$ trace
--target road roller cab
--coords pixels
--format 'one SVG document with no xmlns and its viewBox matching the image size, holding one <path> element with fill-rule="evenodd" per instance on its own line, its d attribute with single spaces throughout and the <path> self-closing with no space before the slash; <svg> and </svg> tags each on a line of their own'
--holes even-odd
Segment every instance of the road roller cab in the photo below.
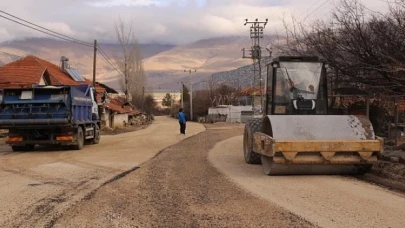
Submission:
<svg viewBox="0 0 405 228">
<path fill-rule="evenodd" d="M 274 59 L 267 67 L 267 75 L 265 84 L 266 92 L 263 117 L 250 120 L 245 126 L 243 146 L 246 163 L 253 164 L 262 163 L 265 173 L 269 175 L 306 174 L 361 174 L 367 172 L 377 160 L 377 156 L 383 151 L 383 141 L 375 136 L 373 128 L 367 117 L 361 116 L 328 115 L 328 90 L 327 86 L 325 62 L 316 57 L 308 56 L 293 57 L 287 56 L 282 56 Z"/>
<path fill-rule="evenodd" d="M 327 114 L 327 89 L 325 63 L 317 57 L 290 57 L 282 56 L 274 59 L 273 62 L 267 65 L 267 76 L 265 84 L 267 89 L 265 103 L 265 113 L 268 115 L 306 115 L 319 114 L 317 115 Z"/>
</svg>

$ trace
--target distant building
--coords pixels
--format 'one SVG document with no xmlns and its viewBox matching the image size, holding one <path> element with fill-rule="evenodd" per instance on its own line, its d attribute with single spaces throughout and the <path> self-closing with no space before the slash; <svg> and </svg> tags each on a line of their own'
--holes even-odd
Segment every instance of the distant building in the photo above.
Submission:
<svg viewBox="0 0 405 228">
<path fill-rule="evenodd" d="M 166 95 L 167 93 L 171 94 L 172 98 L 174 99 L 174 103 L 178 103 L 177 104 L 181 101 L 181 92 L 178 91 L 174 92 L 173 92 L 169 90 L 160 90 L 158 91 L 153 91 L 152 94 L 154 98 L 154 100 L 159 108 L 164 108 L 162 104 L 163 99 Z"/>
<path fill-rule="evenodd" d="M 260 106 L 261 98 L 261 93 L 264 89 L 264 87 L 261 87 L 263 89 L 261 90 L 259 85 L 254 87 L 250 87 L 243 90 L 239 93 L 239 97 L 238 100 L 240 105 L 252 106 L 252 101 L 254 97 L 255 107 Z M 264 92 L 263 93 L 264 95 Z"/>
</svg>

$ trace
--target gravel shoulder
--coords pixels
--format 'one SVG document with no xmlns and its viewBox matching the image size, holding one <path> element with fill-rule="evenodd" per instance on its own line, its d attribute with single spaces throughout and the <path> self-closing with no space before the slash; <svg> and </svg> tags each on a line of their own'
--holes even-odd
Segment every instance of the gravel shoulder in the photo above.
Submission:
<svg viewBox="0 0 405 228">
<path fill-rule="evenodd" d="M 253 196 L 248 192 L 242 189 L 221 173 L 214 168 L 208 160 L 208 151 L 213 148 L 216 143 L 242 133 L 244 126 L 220 124 L 222 125 L 207 125 L 207 131 L 183 141 L 165 150 L 156 157 L 150 160 L 140 168 L 124 177 L 101 188 L 90 197 L 69 210 L 53 225 L 56 227 L 314 227 L 310 223 L 273 204 Z"/>
<path fill-rule="evenodd" d="M 335 176 L 267 176 L 263 174 L 262 165 L 248 165 L 244 163 L 242 153 L 242 136 L 237 136 L 219 143 L 209 152 L 209 159 L 215 167 L 227 176 L 241 187 L 268 202 L 273 203 L 321 227 L 405 227 L 405 221 L 403 217 L 405 213 L 405 199 L 404 195 L 361 181 L 351 177 Z"/>
</svg>

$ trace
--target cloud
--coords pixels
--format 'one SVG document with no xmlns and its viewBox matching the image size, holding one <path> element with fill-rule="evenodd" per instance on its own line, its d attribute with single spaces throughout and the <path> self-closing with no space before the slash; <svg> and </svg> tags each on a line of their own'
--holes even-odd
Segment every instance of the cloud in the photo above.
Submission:
<svg viewBox="0 0 405 228">
<path fill-rule="evenodd" d="M 103 42 L 115 42 L 114 21 L 120 17 L 124 20 L 128 21 L 132 20 L 136 36 L 142 42 L 179 43 L 186 43 L 205 38 L 230 35 L 243 35 L 248 37 L 248 27 L 243 25 L 245 19 L 253 20 L 257 18 L 261 20 L 270 19 L 265 31 L 266 34 L 272 34 L 283 29 L 281 19 L 284 15 L 294 15 L 301 19 L 307 17 L 306 22 L 319 18 L 326 18 L 338 0 L 330 1 L 320 8 L 325 1 L 311 0 L 184 0 L 56 0 L 13 0 L 13 1 L 0 1 L 0 8 L 4 11 L 61 33 L 88 41 L 96 39 Z M 0 41 L 29 37 L 48 36 L 0 18 Z M 379 0 L 362 0 L 370 7 L 379 10 L 385 8 L 385 3 Z"/>
</svg>

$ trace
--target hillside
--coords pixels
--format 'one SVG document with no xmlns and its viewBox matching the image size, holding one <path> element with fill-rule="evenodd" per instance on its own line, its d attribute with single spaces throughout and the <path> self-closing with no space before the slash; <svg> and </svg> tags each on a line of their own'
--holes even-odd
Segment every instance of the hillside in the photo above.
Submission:
<svg viewBox="0 0 405 228">
<path fill-rule="evenodd" d="M 252 63 L 233 70 L 215 73 L 205 80 L 193 84 L 195 90 L 201 90 L 208 89 L 210 85 L 218 85 L 223 84 L 231 86 L 237 88 L 239 87 L 244 88 L 252 86 L 254 82 L 254 68 Z M 266 63 L 270 62 L 270 58 L 265 58 L 262 62 L 262 77 L 266 77 Z M 258 84 L 259 75 L 256 75 L 256 81 Z"/>
<path fill-rule="evenodd" d="M 223 37 L 200 40 L 190 44 L 179 46 L 146 59 L 145 62 L 145 68 L 148 73 L 149 82 L 160 88 L 179 88 L 177 82 L 181 81 L 189 83 L 189 73 L 184 72 L 185 69 L 197 69 L 196 73 L 192 73 L 193 82 L 203 81 L 213 74 L 220 72 L 229 71 L 251 64 L 251 59 L 242 59 L 242 48 L 248 48 L 252 45 L 249 37 L 239 37 Z M 264 44 L 269 43 L 270 38 L 262 40 Z"/>
<path fill-rule="evenodd" d="M 84 46 L 69 42 L 45 38 L 29 38 L 29 39 L 4 42 L 0 44 L 0 64 L 2 65 L 20 58 L 29 54 L 37 56 L 60 66 L 60 57 L 65 56 L 69 58 L 71 66 L 81 72 L 85 77 L 90 78 L 92 77 L 93 58 L 93 48 Z M 102 81 L 108 81 L 116 77 L 117 73 L 102 57 L 101 55 L 98 55 L 97 68 L 97 80 Z M 140 46 L 144 59 L 164 51 L 166 51 L 174 47 L 173 45 L 151 44 L 141 44 Z M 116 44 L 104 44 L 99 44 L 110 58 L 117 58 L 120 54 L 120 47 Z"/>
<path fill-rule="evenodd" d="M 245 73 L 243 66 L 251 64 L 251 60 L 242 58 L 242 48 L 248 48 L 252 45 L 249 37 L 222 37 L 200 40 L 189 44 L 177 46 L 157 44 L 142 44 L 141 48 L 144 58 L 144 65 L 148 78 L 148 90 L 167 89 L 165 90 L 179 89 L 182 81 L 188 84 L 189 80 L 189 73 L 184 72 L 185 69 L 195 69 L 198 71 L 192 73 L 192 82 L 197 83 L 200 81 L 206 81 L 212 74 L 219 81 L 228 81 L 237 75 L 241 75 L 246 78 L 246 83 L 250 77 L 249 73 Z M 93 55 L 93 48 L 87 47 L 68 42 L 43 38 L 32 38 L 23 40 L 6 42 L 0 44 L 0 64 L 4 64 L 10 62 L 28 54 L 32 54 L 58 65 L 61 56 L 65 56 L 69 58 L 71 66 L 75 68 L 85 76 L 90 79 L 92 75 Z M 117 72 L 108 65 L 101 55 L 97 56 L 97 80 L 105 83 L 118 90 L 121 90 L 122 84 L 121 82 L 122 78 L 117 76 Z M 117 58 L 120 54 L 120 49 L 118 45 L 110 44 L 100 44 L 104 51 L 112 58 Z M 269 37 L 261 42 L 267 45 L 270 41 Z M 233 71 L 241 67 L 241 70 Z"/>
</svg>

